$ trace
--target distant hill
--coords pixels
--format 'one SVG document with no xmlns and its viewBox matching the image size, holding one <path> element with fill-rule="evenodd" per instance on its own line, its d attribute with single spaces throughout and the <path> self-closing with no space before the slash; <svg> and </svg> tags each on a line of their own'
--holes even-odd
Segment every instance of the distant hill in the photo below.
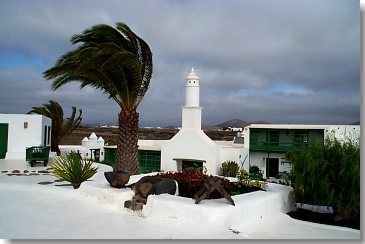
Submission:
<svg viewBox="0 0 365 244">
<path fill-rule="evenodd" d="M 241 128 L 248 126 L 252 124 L 271 124 L 268 122 L 262 121 L 252 122 L 248 122 L 238 119 L 234 119 L 227 121 L 223 123 L 214 126 L 217 127 L 222 128 L 226 127 L 230 127 Z"/>
<path fill-rule="evenodd" d="M 239 119 L 234 119 L 227 121 L 217 125 L 214 126 L 216 127 L 218 127 L 222 128 L 227 127 L 231 127 L 242 128 L 247 126 L 251 124 L 251 123 L 244 121 L 243 121 Z"/>
<path fill-rule="evenodd" d="M 211 125 L 202 124 L 201 127 L 204 130 L 212 130 L 219 129 L 222 127 L 210 126 Z M 181 127 L 181 125 L 177 126 L 171 125 L 170 126 L 166 126 L 162 128 L 169 129 L 175 129 Z"/>
</svg>

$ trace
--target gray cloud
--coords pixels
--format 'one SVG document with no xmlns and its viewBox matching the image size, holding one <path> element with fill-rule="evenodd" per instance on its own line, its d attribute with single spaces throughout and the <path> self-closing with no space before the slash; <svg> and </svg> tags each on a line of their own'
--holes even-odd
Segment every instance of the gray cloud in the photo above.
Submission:
<svg viewBox="0 0 365 244">
<path fill-rule="evenodd" d="M 229 119 L 238 118 L 249 121 L 263 120 L 278 123 L 349 123 L 360 119 L 360 15 L 359 2 L 355 0 L 306 0 L 272 0 L 268 1 L 242 0 L 220 1 L 216 0 L 184 1 L 159 0 L 153 1 L 142 0 L 110 1 L 93 0 L 63 1 L 22 0 L 12 1 L 2 0 L 0 4 L 0 100 L 0 112 L 13 113 L 22 113 L 51 99 L 57 99 L 68 112 L 72 104 L 84 110 L 84 123 L 116 122 L 119 109 L 116 104 L 99 91 L 88 88 L 79 90 L 77 83 L 66 86 L 54 92 L 50 88 L 51 82 L 42 79 L 42 72 L 53 65 L 59 56 L 73 48 L 69 42 L 71 36 L 99 23 L 114 24 L 119 21 L 125 22 L 150 45 L 153 52 L 154 70 L 151 86 L 139 108 L 141 126 L 181 124 L 181 107 L 184 103 L 184 79 L 193 65 L 201 79 L 201 102 L 204 124 L 217 124 Z M 8 58 L 16 54 L 23 59 L 23 63 L 10 62 Z"/>
</svg>

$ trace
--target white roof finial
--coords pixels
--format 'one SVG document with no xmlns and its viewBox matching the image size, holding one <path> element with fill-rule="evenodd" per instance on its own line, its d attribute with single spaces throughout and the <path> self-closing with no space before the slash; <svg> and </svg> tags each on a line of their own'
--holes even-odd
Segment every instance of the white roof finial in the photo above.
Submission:
<svg viewBox="0 0 365 244">
<path fill-rule="evenodd" d="M 199 80 L 199 78 L 195 72 L 193 67 L 192 66 L 191 70 L 186 79 L 192 79 Z"/>
</svg>

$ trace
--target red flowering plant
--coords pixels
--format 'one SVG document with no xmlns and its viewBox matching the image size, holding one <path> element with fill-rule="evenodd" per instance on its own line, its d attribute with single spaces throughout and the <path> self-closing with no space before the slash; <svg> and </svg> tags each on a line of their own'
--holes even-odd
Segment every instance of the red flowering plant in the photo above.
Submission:
<svg viewBox="0 0 365 244">
<path fill-rule="evenodd" d="M 225 190 L 230 193 L 232 189 L 232 183 L 228 180 L 222 177 L 216 176 L 211 176 L 213 175 L 208 176 L 203 173 L 199 172 L 193 172 L 181 171 L 179 172 L 172 172 L 160 173 L 159 175 L 164 178 L 168 178 L 176 180 L 178 183 L 179 191 L 179 195 L 183 197 L 193 198 L 196 193 L 202 188 L 204 183 L 205 177 L 210 177 L 216 180 L 221 179 L 222 185 Z M 215 190 L 210 195 L 208 198 L 221 198 L 220 193 Z"/>
</svg>

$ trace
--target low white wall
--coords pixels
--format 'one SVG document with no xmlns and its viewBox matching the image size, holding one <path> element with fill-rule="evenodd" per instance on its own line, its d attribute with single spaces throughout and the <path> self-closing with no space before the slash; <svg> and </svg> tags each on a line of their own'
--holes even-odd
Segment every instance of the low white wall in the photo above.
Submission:
<svg viewBox="0 0 365 244">
<path fill-rule="evenodd" d="M 187 198 L 174 195 L 165 194 L 157 195 L 149 195 L 146 204 L 143 208 L 142 212 L 137 211 L 135 214 L 146 218 L 159 218 L 157 219 L 171 218 L 189 222 L 195 222 L 200 221 L 204 225 L 213 223 L 222 225 L 227 229 L 238 224 L 254 222 L 265 220 L 278 213 L 285 213 L 295 211 L 297 207 L 296 205 L 293 188 L 288 186 L 272 183 L 268 183 L 267 191 L 258 191 L 240 195 L 232 196 L 236 206 L 231 205 L 225 198 L 217 199 L 202 200 L 199 204 L 195 204 L 195 200 L 191 198 Z M 94 181 L 88 181 L 83 183 L 78 190 L 79 195 L 89 198 L 93 198 L 102 204 L 123 211 L 130 212 L 131 210 L 124 208 L 124 202 L 133 198 L 134 192 L 129 188 L 124 188 L 118 189 L 110 187 L 109 183 L 105 179 L 104 172 L 112 170 L 111 167 L 104 165 L 99 165 L 99 170 L 97 174 L 91 178 Z M 137 182 L 143 175 L 132 175 L 127 185 Z M 155 175 L 153 173 L 145 175 Z"/>
<path fill-rule="evenodd" d="M 170 140 L 138 140 L 138 144 L 139 148 L 137 149 L 142 150 L 146 150 L 161 151 L 162 143 L 168 142 Z"/>
<path fill-rule="evenodd" d="M 297 208 L 294 197 L 294 190 L 290 187 L 276 184 L 268 183 L 267 191 L 258 191 L 235 196 L 232 196 L 235 206 L 229 204 L 227 200 L 223 198 L 219 199 L 202 200 L 199 204 L 195 204 L 195 199 L 187 198 L 166 194 L 149 196 L 147 202 L 142 211 L 144 217 L 152 218 L 155 217 L 175 218 L 180 220 L 193 221 L 195 222 L 199 220 L 204 224 L 214 223 L 223 225 L 226 229 L 234 225 L 244 222 L 254 222 L 259 220 L 268 219 L 273 215 L 279 213 L 285 213 L 293 211 Z"/>
</svg>

